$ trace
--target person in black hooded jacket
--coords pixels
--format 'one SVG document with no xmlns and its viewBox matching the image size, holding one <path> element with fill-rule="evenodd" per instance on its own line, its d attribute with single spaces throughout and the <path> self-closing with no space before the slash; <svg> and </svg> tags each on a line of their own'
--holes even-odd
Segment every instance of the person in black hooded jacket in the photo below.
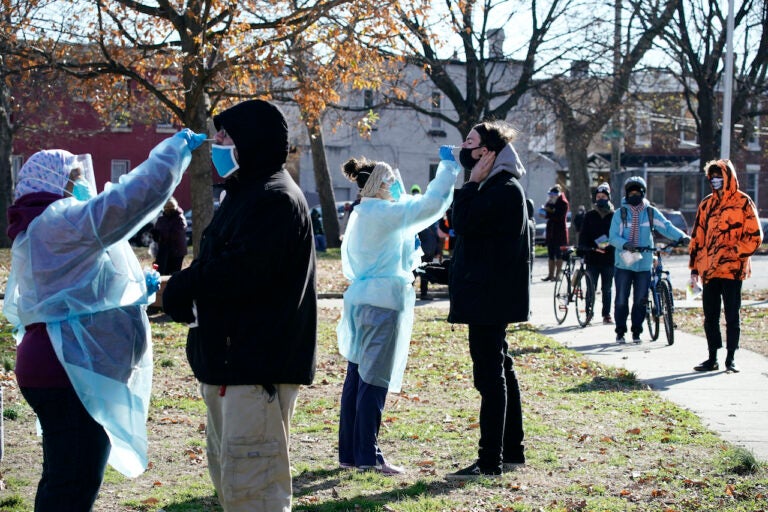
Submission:
<svg viewBox="0 0 768 512">
<path fill-rule="evenodd" d="M 292 490 L 288 453 L 288 432 L 299 385 L 312 383 L 315 374 L 316 324 L 315 250 L 310 215 L 303 194 L 283 167 L 288 153 L 287 124 L 279 108 L 263 100 L 249 100 L 236 105 L 213 117 L 217 131 L 211 157 L 218 174 L 225 178 L 226 195 L 210 224 L 203 232 L 198 255 L 188 268 L 174 274 L 163 291 L 163 308 L 175 321 L 190 323 L 186 355 L 196 378 L 201 381 L 201 392 L 207 407 L 207 449 L 209 472 L 224 510 L 290 511 Z"/>
<path fill-rule="evenodd" d="M 471 170 L 470 178 L 455 195 L 452 224 L 457 236 L 449 278 L 450 311 L 448 322 L 468 324 L 469 348 L 473 363 L 474 384 L 481 397 L 479 420 L 480 438 L 477 462 L 445 477 L 450 480 L 465 480 L 483 476 L 494 476 L 525 462 L 523 441 L 524 437 L 520 390 L 506 338 L 507 323 L 527 321 L 530 315 L 530 249 L 526 196 L 519 180 L 526 172 L 512 144 L 516 131 L 505 122 L 481 122 L 471 130 L 462 145 L 460 160 L 464 167 Z"/>
<path fill-rule="evenodd" d="M 587 274 L 597 290 L 598 277 L 601 283 L 602 305 L 601 312 L 604 324 L 612 324 L 611 311 L 612 290 L 614 273 L 614 247 L 607 242 L 614 210 L 610 200 L 610 187 L 608 183 L 600 183 L 595 192 L 595 207 L 585 214 L 581 230 L 579 234 L 579 249 L 584 256 Z"/>
</svg>

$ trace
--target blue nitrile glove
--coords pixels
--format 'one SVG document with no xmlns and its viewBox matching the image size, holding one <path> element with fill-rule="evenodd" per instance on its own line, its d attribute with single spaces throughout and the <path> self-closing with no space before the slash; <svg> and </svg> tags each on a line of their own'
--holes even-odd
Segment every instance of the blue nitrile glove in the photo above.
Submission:
<svg viewBox="0 0 768 512">
<path fill-rule="evenodd" d="M 178 133 L 174 136 L 182 139 L 186 141 L 189 148 L 192 152 L 203 144 L 202 143 L 207 139 L 207 134 L 195 134 L 192 130 L 188 129 L 184 129 Z"/>
<path fill-rule="evenodd" d="M 147 296 L 152 295 L 156 293 L 160 288 L 160 276 L 159 272 L 155 269 L 144 269 L 145 276 L 145 280 L 147 288 Z"/>
<path fill-rule="evenodd" d="M 453 150 L 452 146 L 448 145 L 442 145 L 439 150 L 439 156 L 441 160 L 456 161 L 452 151 Z"/>
</svg>

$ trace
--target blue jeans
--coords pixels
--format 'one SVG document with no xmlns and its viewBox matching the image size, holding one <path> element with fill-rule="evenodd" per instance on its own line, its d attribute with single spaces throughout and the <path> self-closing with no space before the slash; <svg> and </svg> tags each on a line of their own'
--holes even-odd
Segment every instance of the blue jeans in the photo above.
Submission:
<svg viewBox="0 0 768 512">
<path fill-rule="evenodd" d="M 710 354 L 723 346 L 720 328 L 721 298 L 724 310 L 726 326 L 726 347 L 730 357 L 739 348 L 740 330 L 740 314 L 742 281 L 722 278 L 713 278 L 702 286 L 702 302 L 704 317 L 704 328 Z"/>
<path fill-rule="evenodd" d="M 601 316 L 604 317 L 610 315 L 611 309 L 612 290 L 615 265 L 595 265 L 587 264 L 586 271 L 592 282 L 596 291 L 597 289 L 598 277 L 600 278 L 602 297 L 602 307 Z"/>
<path fill-rule="evenodd" d="M 627 332 L 627 318 L 629 314 L 629 303 L 630 287 L 633 287 L 633 302 L 631 312 L 631 331 L 633 336 L 639 336 L 643 331 L 643 324 L 646 314 L 646 303 L 649 291 L 650 271 L 641 271 L 637 272 L 619 268 L 615 268 L 615 281 L 616 295 L 614 308 L 615 320 L 615 331 L 617 335 L 622 335 Z"/>
<path fill-rule="evenodd" d="M 324 234 L 317 234 L 315 235 L 314 235 L 316 251 L 321 252 L 326 252 L 327 248 L 327 243 L 326 238 Z"/>
<path fill-rule="evenodd" d="M 104 428 L 93 419 L 85 409 L 73 388 L 37 388 L 21 387 L 20 391 L 38 417 L 42 428 L 43 468 L 35 499 L 35 511 L 87 512 L 91 510 L 102 482 L 110 450 L 110 443 Z"/>
</svg>

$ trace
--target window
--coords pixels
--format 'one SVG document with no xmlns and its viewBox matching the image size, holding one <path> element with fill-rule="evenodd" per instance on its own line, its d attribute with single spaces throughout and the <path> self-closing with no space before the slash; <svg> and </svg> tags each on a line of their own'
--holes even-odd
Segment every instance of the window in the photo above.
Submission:
<svg viewBox="0 0 768 512">
<path fill-rule="evenodd" d="M 131 117 L 129 112 L 125 111 L 119 111 L 114 113 L 112 117 L 111 127 L 111 131 L 116 132 L 131 132 Z"/>
<path fill-rule="evenodd" d="M 666 206 L 666 195 L 665 193 L 666 189 L 664 176 L 653 176 L 648 178 L 649 186 L 649 190 L 650 194 L 648 199 L 658 206 Z"/>
<path fill-rule="evenodd" d="M 121 176 L 128 173 L 130 169 L 130 161 L 128 160 L 115 159 L 111 161 L 111 172 L 110 181 L 116 183 L 118 182 Z"/>
<path fill-rule="evenodd" d="M 690 115 L 687 107 L 684 102 L 681 106 L 681 111 L 680 120 L 677 125 L 679 132 L 680 147 L 687 148 L 698 147 L 697 138 L 697 134 L 695 122 Z"/>
<path fill-rule="evenodd" d="M 649 112 L 645 110 L 639 110 L 636 112 L 635 125 L 635 145 L 639 147 L 650 147 L 651 143 L 652 128 L 651 123 L 651 118 Z"/>
<path fill-rule="evenodd" d="M 433 91 L 431 97 L 431 109 L 433 113 L 440 113 L 441 109 L 441 93 L 437 91 Z M 442 120 L 436 117 L 432 117 L 432 128 L 437 129 L 441 128 L 442 124 Z"/>
<path fill-rule="evenodd" d="M 365 89 L 363 92 L 363 106 L 366 108 L 372 108 L 374 103 L 373 90 L 369 89 Z"/>
<path fill-rule="evenodd" d="M 743 180 L 739 180 L 740 189 L 751 197 L 755 204 L 758 205 L 758 181 L 760 170 L 760 164 L 746 164 L 746 174 Z"/>
<path fill-rule="evenodd" d="M 156 133 L 172 133 L 176 131 L 171 116 L 168 114 L 164 114 L 161 118 L 156 125 Z"/>
<path fill-rule="evenodd" d="M 430 182 L 435 178 L 438 165 L 437 163 L 433 163 L 429 164 L 429 169 L 428 174 L 429 172 L 428 182 Z"/>
<path fill-rule="evenodd" d="M 754 129 L 747 142 L 747 149 L 750 151 L 760 151 L 760 142 L 759 138 L 760 128 L 760 118 L 755 116 L 754 121 Z"/>
<path fill-rule="evenodd" d="M 686 210 L 696 210 L 698 206 L 698 192 L 702 178 L 703 173 L 697 173 L 696 174 L 686 175 L 682 177 L 681 204 L 681 209 Z"/>
</svg>

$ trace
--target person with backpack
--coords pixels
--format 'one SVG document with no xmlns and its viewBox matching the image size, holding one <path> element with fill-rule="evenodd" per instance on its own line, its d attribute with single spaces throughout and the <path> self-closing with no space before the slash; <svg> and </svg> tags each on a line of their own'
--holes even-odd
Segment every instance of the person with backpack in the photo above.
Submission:
<svg viewBox="0 0 768 512">
<path fill-rule="evenodd" d="M 615 249 L 614 259 L 616 296 L 614 306 L 616 342 L 620 344 L 626 343 L 627 319 L 630 313 L 629 304 L 630 289 L 633 289 L 633 302 L 631 312 L 631 331 L 633 344 L 641 343 L 640 335 L 643 331 L 644 321 L 653 261 L 652 251 L 642 251 L 638 249 L 653 247 L 653 233 L 658 232 L 669 239 L 685 243 L 691 240 L 685 233 L 677 228 L 657 209 L 645 198 L 646 190 L 646 182 L 641 176 L 633 176 L 624 181 L 624 195 L 619 215 L 613 215 L 609 232 L 609 242 Z"/>
<path fill-rule="evenodd" d="M 728 372 L 738 372 L 734 357 L 739 345 L 741 293 L 742 283 L 751 273 L 750 257 L 759 247 L 763 237 L 754 202 L 746 193 L 740 191 L 734 167 L 730 160 L 709 161 L 704 167 L 713 192 L 702 200 L 698 208 L 692 234 L 689 265 L 693 284 L 702 284 L 702 301 L 704 317 L 704 327 L 709 353 L 707 360 L 694 367 L 695 371 L 718 371 L 717 350 L 723 346 L 720 328 L 721 299 L 723 304 L 726 324 L 726 353 L 725 365 Z"/>
<path fill-rule="evenodd" d="M 612 324 L 611 309 L 612 290 L 614 274 L 614 247 L 608 243 L 608 238 L 610 227 L 614 212 L 614 208 L 610 200 L 610 187 L 608 183 L 601 183 L 597 188 L 594 196 L 595 204 L 594 208 L 585 214 L 579 236 L 578 247 L 584 256 L 587 274 L 597 290 L 598 277 L 601 281 L 602 301 L 602 308 L 601 312 L 604 324 Z"/>
</svg>

